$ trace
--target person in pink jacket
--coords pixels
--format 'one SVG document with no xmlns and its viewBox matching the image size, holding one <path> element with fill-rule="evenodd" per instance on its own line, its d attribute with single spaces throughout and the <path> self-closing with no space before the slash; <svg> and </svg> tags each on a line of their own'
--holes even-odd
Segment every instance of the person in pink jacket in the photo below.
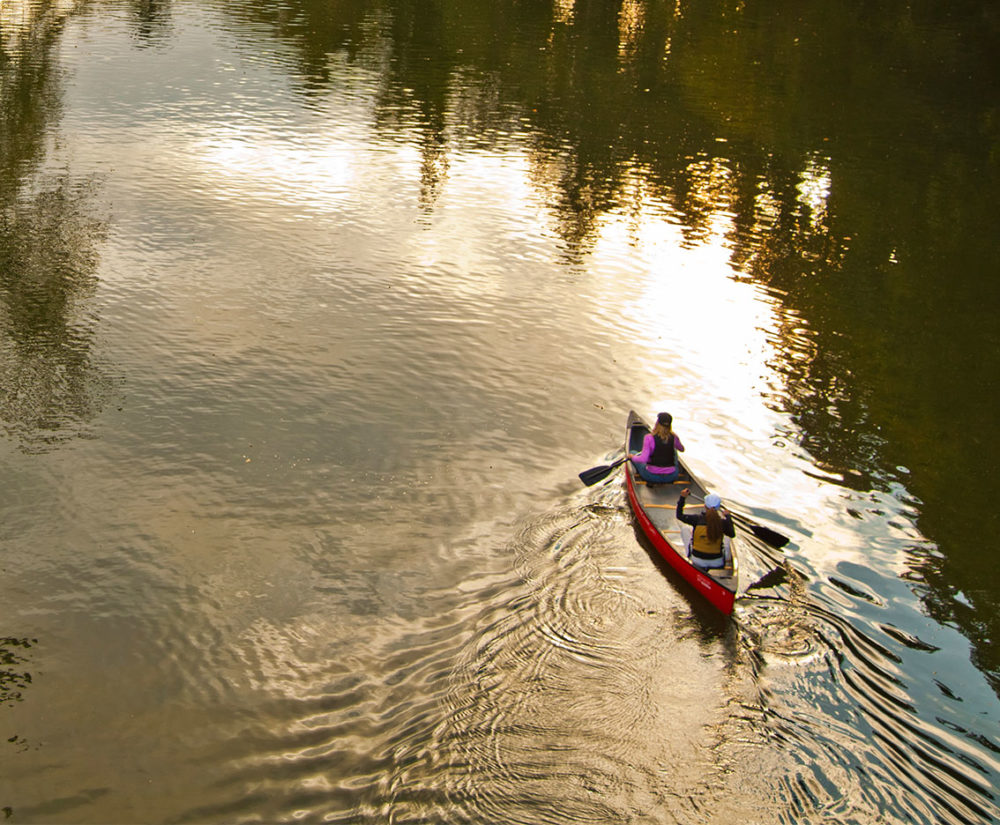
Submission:
<svg viewBox="0 0 1000 825">
<path fill-rule="evenodd" d="M 670 483 L 678 477 L 680 470 L 677 454 L 685 449 L 679 438 L 672 430 L 672 417 L 670 413 L 662 412 L 657 416 L 657 421 L 651 433 L 647 434 L 644 438 L 642 451 L 629 456 L 641 478 L 650 483 Z"/>
</svg>

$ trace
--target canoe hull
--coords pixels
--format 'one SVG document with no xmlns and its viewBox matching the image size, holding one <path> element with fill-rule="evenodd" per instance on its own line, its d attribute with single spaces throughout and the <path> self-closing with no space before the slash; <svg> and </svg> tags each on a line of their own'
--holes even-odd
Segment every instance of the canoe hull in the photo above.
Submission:
<svg viewBox="0 0 1000 825">
<path fill-rule="evenodd" d="M 625 462 L 627 494 L 633 514 L 643 533 L 661 556 L 673 568 L 714 606 L 727 615 L 732 613 L 738 584 L 738 565 L 735 542 L 732 546 L 733 566 L 715 571 L 705 571 L 691 563 L 687 556 L 680 525 L 675 518 L 676 504 L 680 491 L 687 487 L 691 489 L 691 499 L 704 499 L 707 491 L 681 460 L 681 475 L 673 484 L 648 485 L 639 476 L 632 462 Z M 650 428 L 634 410 L 629 417 L 626 435 L 626 448 L 631 454 L 641 450 L 642 439 Z"/>
</svg>

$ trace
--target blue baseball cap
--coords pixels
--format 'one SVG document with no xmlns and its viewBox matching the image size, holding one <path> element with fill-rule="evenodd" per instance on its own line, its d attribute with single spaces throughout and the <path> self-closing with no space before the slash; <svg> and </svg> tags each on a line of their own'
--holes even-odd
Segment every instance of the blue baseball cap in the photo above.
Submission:
<svg viewBox="0 0 1000 825">
<path fill-rule="evenodd" d="M 721 499 L 719 495 L 713 493 L 708 495 L 705 499 L 705 507 L 713 509 L 718 509 L 721 505 Z"/>
</svg>

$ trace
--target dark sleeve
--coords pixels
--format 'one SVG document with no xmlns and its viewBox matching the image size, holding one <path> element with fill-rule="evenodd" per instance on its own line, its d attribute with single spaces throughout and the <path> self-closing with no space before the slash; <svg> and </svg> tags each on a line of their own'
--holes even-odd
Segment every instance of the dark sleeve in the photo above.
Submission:
<svg viewBox="0 0 1000 825">
<path fill-rule="evenodd" d="M 697 516 L 688 515 L 684 513 L 685 499 L 684 497 L 679 497 L 677 502 L 676 511 L 676 518 L 682 522 L 693 526 L 698 524 L 698 520 Z"/>
<path fill-rule="evenodd" d="M 731 538 L 735 538 L 735 533 L 734 524 L 731 515 L 727 513 L 726 517 L 723 520 L 723 534 Z"/>
</svg>

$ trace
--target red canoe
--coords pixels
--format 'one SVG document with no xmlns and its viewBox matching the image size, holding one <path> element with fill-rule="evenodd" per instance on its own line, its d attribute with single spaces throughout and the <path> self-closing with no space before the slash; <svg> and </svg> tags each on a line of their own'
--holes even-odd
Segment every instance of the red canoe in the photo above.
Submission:
<svg viewBox="0 0 1000 825">
<path fill-rule="evenodd" d="M 732 565 L 714 570 L 702 570 L 690 562 L 687 556 L 686 542 L 675 514 L 679 494 L 685 487 L 690 488 L 689 504 L 685 511 L 697 512 L 697 504 L 704 500 L 707 492 L 681 460 L 681 476 L 672 484 L 648 484 L 640 478 L 632 461 L 626 461 L 626 486 L 631 507 L 639 526 L 662 557 L 717 608 L 725 614 L 732 614 L 738 582 L 738 564 L 735 541 L 732 545 Z M 629 454 L 641 452 L 644 436 L 651 430 L 638 414 L 633 411 L 629 415 L 626 434 L 626 449 Z"/>
</svg>

